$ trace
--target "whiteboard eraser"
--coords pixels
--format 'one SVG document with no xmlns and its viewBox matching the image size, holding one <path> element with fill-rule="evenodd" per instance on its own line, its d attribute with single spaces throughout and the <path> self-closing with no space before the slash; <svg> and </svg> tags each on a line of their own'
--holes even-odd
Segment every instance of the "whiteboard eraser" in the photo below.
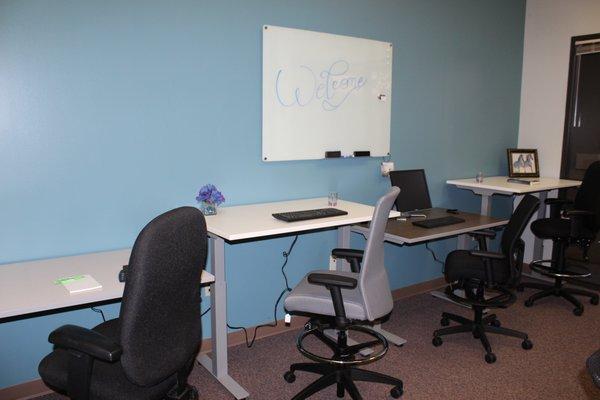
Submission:
<svg viewBox="0 0 600 400">
<path fill-rule="evenodd" d="M 370 157 L 370 151 L 354 151 L 354 157 Z"/>
<path fill-rule="evenodd" d="M 325 154 L 325 158 L 341 158 L 341 151 L 326 151 Z"/>
</svg>

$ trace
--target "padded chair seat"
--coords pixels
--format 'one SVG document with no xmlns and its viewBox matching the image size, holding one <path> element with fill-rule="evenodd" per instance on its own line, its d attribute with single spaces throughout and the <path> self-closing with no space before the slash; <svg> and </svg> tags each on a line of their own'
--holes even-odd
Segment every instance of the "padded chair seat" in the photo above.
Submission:
<svg viewBox="0 0 600 400">
<path fill-rule="evenodd" d="M 538 237 L 544 239 L 568 239 L 571 235 L 571 222 L 569 219 L 555 218 L 547 218 L 534 221 L 531 225 L 531 231 Z M 582 237 L 588 237 L 593 239 L 595 235 L 591 230 L 583 228 Z"/>
<path fill-rule="evenodd" d="M 316 314 L 330 316 L 335 316 L 332 299 L 330 292 L 325 286 L 310 284 L 308 281 L 309 272 L 303 279 L 290 293 L 285 301 L 285 309 L 289 312 Z M 341 289 L 345 309 L 347 318 L 354 320 L 367 320 L 365 308 L 359 286 L 354 289 Z M 350 272 L 317 270 L 310 273 L 330 274 L 338 276 L 345 276 L 354 278 L 359 282 L 359 274 Z"/>
<path fill-rule="evenodd" d="M 107 400 L 158 400 L 163 399 L 165 393 L 176 384 L 176 377 L 173 376 L 154 386 L 146 388 L 136 385 L 128 380 L 125 375 L 120 362 L 111 363 L 95 360 L 93 367 L 90 390 L 90 399 Z M 67 387 L 69 354 L 66 350 L 58 348 L 43 359 L 39 366 L 39 374 L 48 385 L 57 390 L 64 393 Z M 118 342 L 120 337 L 120 326 L 119 319 L 113 319 L 96 326 L 94 330 Z M 149 364 L 147 368 L 153 368 Z"/>
<path fill-rule="evenodd" d="M 445 265 L 445 276 L 448 283 L 463 279 L 475 279 L 487 281 L 485 263 L 481 258 L 471 255 L 469 251 L 465 250 L 455 250 L 448 254 Z M 509 267 L 506 262 L 495 260 L 492 263 L 493 282 L 502 284 L 509 279 L 510 275 Z"/>
</svg>

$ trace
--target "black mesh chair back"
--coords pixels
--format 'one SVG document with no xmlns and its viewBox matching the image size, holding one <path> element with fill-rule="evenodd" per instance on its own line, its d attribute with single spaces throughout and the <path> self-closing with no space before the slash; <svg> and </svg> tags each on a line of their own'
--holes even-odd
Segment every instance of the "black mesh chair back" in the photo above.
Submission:
<svg viewBox="0 0 600 400">
<path fill-rule="evenodd" d="M 596 161 L 589 166 L 584 176 L 582 183 L 577 192 L 574 203 L 574 209 L 593 212 L 596 217 L 594 218 L 586 218 L 585 226 L 596 234 L 600 227 L 600 161 Z"/>
<path fill-rule="evenodd" d="M 521 278 L 524 247 L 524 243 L 521 237 L 531 218 L 539 206 L 539 199 L 532 195 L 525 195 L 515 210 L 504 230 L 501 241 L 501 252 L 507 257 L 510 268 L 510 275 L 508 281 L 503 284 L 510 286 L 516 285 Z"/>
<path fill-rule="evenodd" d="M 207 231 L 204 217 L 198 209 L 191 207 L 182 207 L 162 214 L 150 222 L 141 232 L 135 242 L 127 269 L 127 279 L 120 312 L 122 357 L 121 362 L 125 374 L 130 381 L 141 386 L 153 385 L 176 373 L 191 361 L 190 354 L 194 354 L 201 340 L 200 291 L 201 275 L 205 265 L 207 253 Z"/>
</svg>

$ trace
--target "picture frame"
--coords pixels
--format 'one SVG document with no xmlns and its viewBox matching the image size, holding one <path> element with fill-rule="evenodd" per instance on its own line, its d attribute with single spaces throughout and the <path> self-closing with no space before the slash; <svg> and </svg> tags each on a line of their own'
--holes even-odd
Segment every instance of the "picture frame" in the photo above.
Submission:
<svg viewBox="0 0 600 400">
<path fill-rule="evenodd" d="M 537 149 L 525 149 L 509 148 L 507 151 L 507 156 L 509 171 L 509 178 L 539 178 L 540 175 L 539 168 L 538 154 Z"/>
</svg>

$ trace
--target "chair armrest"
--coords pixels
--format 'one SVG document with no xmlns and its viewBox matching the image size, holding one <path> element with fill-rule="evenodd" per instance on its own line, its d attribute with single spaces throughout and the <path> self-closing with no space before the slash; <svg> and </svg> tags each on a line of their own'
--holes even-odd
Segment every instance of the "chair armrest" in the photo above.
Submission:
<svg viewBox="0 0 600 400">
<path fill-rule="evenodd" d="M 308 283 L 316 285 L 323 285 L 330 291 L 335 315 L 335 322 L 337 329 L 346 329 L 348 322 L 346 315 L 342 292 L 341 288 L 352 289 L 357 288 L 357 280 L 351 277 L 322 273 L 312 273 L 308 275 Z"/>
<path fill-rule="evenodd" d="M 74 325 L 64 325 L 51 332 L 48 339 L 49 342 L 59 347 L 69 349 L 75 350 L 101 360 L 109 362 L 114 362 L 118 361 L 122 353 L 121 346 L 105 336 L 95 331 Z"/>
<path fill-rule="evenodd" d="M 467 233 L 471 236 L 482 236 L 488 238 L 492 238 L 492 239 L 496 237 L 496 232 L 488 229 L 484 230 L 480 230 Z"/>
<path fill-rule="evenodd" d="M 332 250 L 332 256 L 348 260 L 351 259 L 357 259 L 361 262 L 365 251 L 361 250 L 353 249 L 340 248 L 336 248 Z"/>
<path fill-rule="evenodd" d="M 566 205 L 571 204 L 574 202 L 573 201 L 565 199 L 551 198 L 545 200 L 545 204 L 548 205 Z"/>
<path fill-rule="evenodd" d="M 337 248 L 332 250 L 332 256 L 335 258 L 340 258 L 345 260 L 350 263 L 351 271 L 356 273 L 360 273 L 360 265 L 363 258 L 364 252 L 363 250 L 349 249 L 341 248 Z"/>
<path fill-rule="evenodd" d="M 566 212 L 566 216 L 571 217 L 595 217 L 596 214 L 593 212 L 585 210 L 570 210 Z"/>
<path fill-rule="evenodd" d="M 328 286 L 326 287 L 333 286 L 343 288 L 353 289 L 357 287 L 357 281 L 355 278 L 331 274 L 321 273 L 312 273 L 308 275 L 308 281 L 310 284 Z"/>
<path fill-rule="evenodd" d="M 474 256 L 487 259 L 498 260 L 502 260 L 506 258 L 505 254 L 495 252 L 481 251 L 472 251 L 469 253 L 473 256 Z"/>
</svg>

